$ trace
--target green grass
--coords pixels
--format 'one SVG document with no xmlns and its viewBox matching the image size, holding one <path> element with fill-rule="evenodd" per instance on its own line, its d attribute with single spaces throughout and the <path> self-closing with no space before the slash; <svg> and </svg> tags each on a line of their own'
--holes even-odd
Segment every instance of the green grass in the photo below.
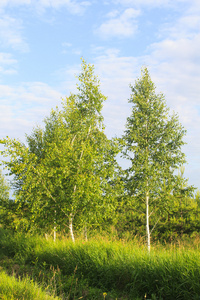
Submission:
<svg viewBox="0 0 200 300">
<path fill-rule="evenodd" d="M 43 291 L 42 290 L 38 285 L 28 278 L 24 278 L 23 280 L 18 280 L 13 276 L 8 276 L 5 272 L 1 271 L 0 274 L 0 299 L 9 300 L 21 299 L 28 300 L 48 300 L 59 299 L 58 297 L 54 297 L 49 295 Z"/>
<path fill-rule="evenodd" d="M 200 255 L 198 247 L 199 242 L 176 245 L 154 245 L 150 255 L 147 253 L 146 246 L 136 240 L 131 242 L 115 241 L 110 241 L 104 238 L 93 239 L 87 242 L 80 239 L 74 244 L 68 239 L 57 240 L 56 244 L 52 240 L 48 240 L 38 237 L 28 237 L 21 235 L 10 236 L 1 233 L 0 244 L 0 261 L 3 268 L 8 274 L 23 277 L 32 279 L 39 284 L 52 295 L 56 294 L 62 299 L 132 299 L 160 299 L 169 300 L 176 299 L 185 300 L 200 299 Z"/>
</svg>

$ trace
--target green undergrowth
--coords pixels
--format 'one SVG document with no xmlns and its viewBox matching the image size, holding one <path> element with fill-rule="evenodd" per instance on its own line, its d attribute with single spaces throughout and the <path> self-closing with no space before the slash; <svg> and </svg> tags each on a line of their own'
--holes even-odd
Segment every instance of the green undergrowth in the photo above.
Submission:
<svg viewBox="0 0 200 300">
<path fill-rule="evenodd" d="M 15 300 L 19 299 L 30 300 L 48 300 L 59 299 L 58 297 L 54 297 L 49 295 L 44 291 L 35 283 L 29 278 L 25 278 L 21 280 L 17 279 L 13 276 L 8 276 L 5 272 L 1 271 L 0 272 L 0 299 L 9 300 Z"/>
<path fill-rule="evenodd" d="M 62 239 L 58 240 L 54 243 L 52 239 L 47 240 L 43 238 L 34 236 L 30 237 L 18 234 L 11 235 L 2 231 L 0 239 L 0 262 L 3 269 L 10 275 L 14 274 L 17 277 L 29 278 L 41 286 L 50 294 L 59 296 L 62 299 L 132 299 L 162 299 L 166 300 L 176 299 L 185 300 L 200 299 L 200 263 L 199 242 L 193 243 L 170 245 L 154 245 L 150 254 L 146 251 L 146 246 L 137 240 L 127 242 L 121 241 L 112 241 L 105 238 L 96 238 L 86 242 L 81 239 L 73 243 L 67 239 Z"/>
</svg>

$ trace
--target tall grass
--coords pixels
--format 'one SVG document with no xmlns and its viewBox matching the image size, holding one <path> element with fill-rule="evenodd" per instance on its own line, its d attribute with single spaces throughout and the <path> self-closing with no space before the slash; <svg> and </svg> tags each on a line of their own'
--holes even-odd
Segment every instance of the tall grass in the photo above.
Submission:
<svg viewBox="0 0 200 300">
<path fill-rule="evenodd" d="M 29 279 L 27 278 L 22 279 L 24 280 L 18 280 L 13 276 L 8 276 L 5 272 L 1 271 L 0 274 L 0 299 L 9 300 L 17 300 L 21 299 L 28 300 L 51 300 L 55 299 L 60 300 L 58 299 L 60 298 L 51 296 L 46 293 L 35 283 Z"/>
<path fill-rule="evenodd" d="M 62 295 L 63 299 L 100 299 L 114 299 L 124 297 L 123 299 L 162 299 L 169 300 L 176 299 L 185 300 L 200 299 L 200 255 L 197 242 L 192 248 L 189 244 L 171 245 L 169 246 L 155 245 L 152 249 L 151 255 L 147 253 L 146 246 L 140 243 L 136 240 L 131 242 L 115 241 L 110 241 L 106 239 L 97 238 L 87 242 L 78 239 L 75 244 L 67 239 L 58 240 L 55 244 L 52 240 L 47 240 L 36 237 L 26 237 L 18 235 L 8 239 L 6 235 L 0 239 L 0 252 L 2 257 L 1 261 L 5 268 L 10 264 L 5 261 L 5 257 L 12 257 L 16 264 L 24 267 L 18 268 L 18 274 L 22 275 L 25 269 L 28 268 L 29 275 L 36 280 L 49 287 L 49 291 L 56 291 L 58 295 Z"/>
</svg>

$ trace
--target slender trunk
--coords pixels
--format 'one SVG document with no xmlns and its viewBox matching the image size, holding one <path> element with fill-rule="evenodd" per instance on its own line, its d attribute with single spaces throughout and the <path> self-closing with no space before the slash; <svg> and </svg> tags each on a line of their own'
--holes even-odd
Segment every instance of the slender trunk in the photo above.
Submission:
<svg viewBox="0 0 200 300">
<path fill-rule="evenodd" d="M 54 226 L 54 233 L 53 231 L 54 237 L 54 243 L 56 240 L 56 226 Z"/>
<path fill-rule="evenodd" d="M 70 214 L 69 223 L 69 228 L 72 241 L 75 242 L 75 240 L 73 230 L 73 218 L 72 214 Z"/>
<path fill-rule="evenodd" d="M 150 235 L 149 220 L 149 193 L 147 190 L 146 195 L 146 229 L 147 241 L 147 245 L 148 251 L 150 254 Z"/>
<path fill-rule="evenodd" d="M 86 241 L 88 241 L 87 232 L 87 226 L 85 226 L 84 229 L 84 236 Z"/>
<path fill-rule="evenodd" d="M 146 190 L 146 229 L 147 243 L 147 247 L 149 254 L 150 252 L 150 236 L 149 219 L 149 215 L 150 217 L 149 210 L 149 179 L 147 175 Z M 146 121 L 146 144 L 147 142 L 146 151 L 146 170 L 148 170 L 149 164 L 149 156 L 148 139 L 148 118 Z M 147 102 L 149 102 L 149 99 L 147 99 Z"/>
<path fill-rule="evenodd" d="M 54 216 L 54 233 L 53 231 L 54 239 L 54 243 L 56 240 L 56 210 L 53 212 L 55 213 Z"/>
</svg>

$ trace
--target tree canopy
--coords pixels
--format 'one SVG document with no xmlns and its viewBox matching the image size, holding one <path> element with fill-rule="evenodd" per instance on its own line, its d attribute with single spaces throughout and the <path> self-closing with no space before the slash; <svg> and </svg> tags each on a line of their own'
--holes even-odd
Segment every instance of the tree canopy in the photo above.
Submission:
<svg viewBox="0 0 200 300">
<path fill-rule="evenodd" d="M 4 154 L 8 154 L 12 159 L 6 164 L 11 173 L 15 175 L 16 198 L 20 206 L 28 207 L 29 217 L 30 221 L 36 225 L 52 228 L 56 222 L 56 226 L 69 226 L 73 237 L 72 225 L 78 219 L 79 226 L 85 224 L 100 224 L 108 218 L 112 218 L 115 205 L 114 200 L 116 196 L 115 186 L 117 182 L 118 173 L 116 171 L 120 169 L 116 161 L 115 157 L 118 151 L 116 143 L 108 139 L 104 132 L 103 118 L 101 112 L 103 103 L 106 99 L 100 91 L 99 81 L 94 74 L 94 67 L 86 64 L 83 59 L 81 74 L 78 76 L 79 84 L 77 87 L 78 93 L 72 94 L 67 98 L 62 100 L 62 109 L 52 110 L 50 116 L 45 119 L 45 128 L 35 128 L 31 135 L 27 135 L 27 146 L 15 140 L 5 139 L 3 142 L 6 147 Z"/>
<path fill-rule="evenodd" d="M 170 236 L 174 230 L 181 232 L 191 232 L 200 228 L 199 219 L 199 199 L 198 195 L 193 199 L 194 188 L 188 185 L 182 171 L 178 174 L 186 160 L 182 148 L 186 131 L 180 123 L 177 114 L 171 113 L 166 104 L 163 94 L 157 93 L 147 68 L 143 68 L 141 76 L 131 88 L 131 95 L 129 101 L 132 105 L 131 115 L 127 119 L 125 131 L 122 137 L 110 139 L 106 136 L 102 111 L 103 105 L 106 100 L 100 89 L 100 82 L 94 72 L 94 66 L 89 64 L 82 60 L 82 69 L 78 76 L 77 91 L 62 99 L 61 108 L 52 109 L 49 116 L 44 119 L 44 126 L 33 128 L 32 133 L 26 135 L 26 143 L 8 137 L 0 140 L 5 147 L 1 153 L 4 157 L 3 163 L 13 177 L 12 184 L 15 197 L 14 201 L 4 201 L 4 221 L 8 227 L 12 225 L 15 229 L 42 233 L 49 233 L 53 232 L 56 237 L 56 231 L 67 230 L 74 241 L 74 229 L 81 230 L 91 228 L 107 228 L 113 224 L 119 235 L 128 230 L 136 234 L 144 234 L 144 225 L 146 229 L 147 243 L 150 251 L 150 235 L 158 227 L 157 236 Z M 120 154 L 129 161 L 130 167 L 124 170 L 119 165 L 117 158 Z M 2 182 L 0 193 L 1 198 L 7 197 L 7 190 Z M 188 230 L 188 221 L 192 226 Z M 190 218 L 186 215 L 190 211 Z"/>
<path fill-rule="evenodd" d="M 162 210 L 167 206 L 169 197 L 175 187 L 180 186 L 180 178 L 173 172 L 180 168 L 185 162 L 185 156 L 181 149 L 184 144 L 183 137 L 187 132 L 179 122 L 178 117 L 174 112 L 170 117 L 163 94 L 156 94 L 154 85 L 151 79 L 147 68 L 143 68 L 141 76 L 131 88 L 132 93 L 129 102 L 133 104 L 131 115 L 127 118 L 126 129 L 122 139 L 124 146 L 123 156 L 130 161 L 131 166 L 127 169 L 126 186 L 128 192 L 136 201 L 137 205 L 144 211 L 146 211 L 146 226 L 149 249 L 150 247 L 150 239 L 149 216 L 156 210 Z"/>
</svg>

